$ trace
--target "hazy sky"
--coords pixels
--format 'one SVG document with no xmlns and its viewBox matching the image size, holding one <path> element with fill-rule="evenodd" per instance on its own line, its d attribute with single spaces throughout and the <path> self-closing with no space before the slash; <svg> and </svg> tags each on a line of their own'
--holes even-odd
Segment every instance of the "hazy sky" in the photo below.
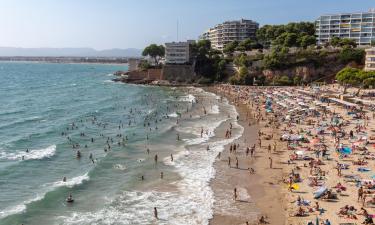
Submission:
<svg viewBox="0 0 375 225">
<path fill-rule="evenodd" d="M 0 46 L 25 47 L 92 47 L 97 49 L 116 48 L 141 48 L 150 43 L 162 43 L 176 40 L 176 29 L 177 19 L 179 23 L 179 40 L 195 39 L 204 31 L 215 24 L 228 20 L 244 18 L 258 21 L 261 25 L 286 23 L 293 21 L 312 21 L 322 14 L 330 13 L 366 11 L 370 8 L 375 8 L 375 0 L 0 0 Z"/>
</svg>

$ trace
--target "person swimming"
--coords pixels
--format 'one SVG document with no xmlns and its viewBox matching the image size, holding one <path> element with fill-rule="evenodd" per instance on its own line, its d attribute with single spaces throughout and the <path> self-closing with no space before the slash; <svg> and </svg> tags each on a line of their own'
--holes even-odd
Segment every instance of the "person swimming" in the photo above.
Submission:
<svg viewBox="0 0 375 225">
<path fill-rule="evenodd" d="M 65 182 L 67 181 L 67 178 L 64 176 L 62 181 Z"/>
<path fill-rule="evenodd" d="M 81 158 L 81 153 L 78 149 L 77 154 L 76 156 L 78 160 L 79 159 Z"/>
<path fill-rule="evenodd" d="M 71 203 L 75 202 L 74 201 L 73 196 L 72 198 L 72 194 L 69 194 L 68 199 L 67 197 L 66 202 Z"/>
</svg>

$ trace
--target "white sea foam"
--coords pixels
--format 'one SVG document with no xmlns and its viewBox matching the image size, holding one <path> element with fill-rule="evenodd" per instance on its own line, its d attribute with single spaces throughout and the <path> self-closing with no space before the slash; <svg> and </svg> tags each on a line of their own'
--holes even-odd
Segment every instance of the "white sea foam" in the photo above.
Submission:
<svg viewBox="0 0 375 225">
<path fill-rule="evenodd" d="M 18 205 L 9 207 L 0 212 L 0 218 L 2 218 L 6 217 L 10 215 L 21 213 L 25 211 L 27 206 L 26 205 L 36 201 L 38 201 L 44 198 L 45 194 L 41 195 L 37 195 L 35 198 L 25 201 L 22 203 Z"/>
<path fill-rule="evenodd" d="M 55 187 L 59 187 L 64 186 L 71 188 L 77 185 L 79 185 L 83 183 L 85 181 L 89 180 L 89 178 L 88 173 L 83 174 L 83 175 L 71 178 L 67 178 L 67 180 L 66 182 L 60 181 L 54 182 L 51 186 L 55 188 Z"/>
<path fill-rule="evenodd" d="M 198 137 L 194 138 L 188 139 L 183 139 L 187 145 L 194 145 L 201 144 L 208 141 L 209 139 L 215 135 L 214 129 L 215 130 L 222 123 L 228 119 L 224 119 L 222 120 L 213 122 L 203 123 L 204 122 L 199 123 L 199 126 L 193 127 L 189 127 L 177 128 L 177 131 L 181 132 L 185 132 L 196 135 Z M 200 133 L 202 128 L 202 126 L 204 131 L 201 138 Z"/>
<path fill-rule="evenodd" d="M 26 205 L 25 204 L 21 204 L 19 205 L 18 205 L 4 209 L 4 211 L 0 211 L 0 218 L 3 218 L 13 214 L 21 213 L 22 212 L 26 209 Z"/>
<path fill-rule="evenodd" d="M 115 164 L 113 167 L 114 169 L 123 171 L 127 169 L 127 167 L 125 165 L 121 164 Z"/>
<path fill-rule="evenodd" d="M 211 179 L 215 176 L 215 170 L 213 166 L 218 153 L 224 150 L 225 145 L 232 142 L 243 134 L 243 128 L 236 122 L 232 120 L 233 128 L 233 136 L 229 139 L 221 139 L 217 141 L 210 140 L 210 136 L 204 137 L 206 142 L 210 145 L 210 151 L 206 151 L 205 144 L 188 147 L 184 150 L 174 154 L 174 160 L 172 163 L 169 156 L 163 159 L 164 164 L 174 166 L 182 179 L 173 183 L 178 187 L 178 192 L 123 192 L 103 208 L 93 212 L 75 212 L 67 216 L 59 217 L 63 224 L 117 224 L 148 224 L 173 225 L 188 224 L 195 225 L 208 224 L 213 214 L 214 195 L 209 183 Z M 207 125 L 212 131 L 224 121 L 228 119 L 217 121 L 210 121 Z M 201 123 L 197 123 L 195 127 L 190 128 L 194 133 L 194 135 L 200 134 Z M 159 220 L 155 221 L 153 218 L 153 206 L 158 209 Z M 237 115 L 234 107 L 229 109 L 232 119 Z M 245 199 L 249 199 L 245 194 L 241 194 Z M 187 140 L 187 145 L 193 144 Z"/>
<path fill-rule="evenodd" d="M 46 158 L 50 158 L 55 154 L 56 150 L 56 145 L 52 145 L 48 147 L 43 149 L 33 150 L 29 150 L 29 152 L 23 151 L 9 152 L 5 152 L 5 151 L 0 153 L 0 159 L 13 160 L 22 160 L 22 156 L 24 159 L 25 160 L 34 160 Z"/>
<path fill-rule="evenodd" d="M 0 211 L 0 218 L 3 218 L 13 214 L 17 214 L 21 213 L 26 210 L 28 204 L 29 204 L 36 201 L 42 200 L 46 194 L 50 191 L 52 191 L 56 188 L 64 186 L 71 188 L 77 185 L 79 185 L 83 183 L 83 181 L 89 180 L 89 178 L 88 173 L 84 173 L 86 174 L 80 176 L 74 177 L 70 179 L 68 178 L 66 182 L 60 181 L 59 181 L 52 183 L 48 183 L 41 186 L 43 190 L 43 192 L 36 195 L 36 197 L 25 201 L 18 205 L 7 208 L 2 211 Z"/>
<path fill-rule="evenodd" d="M 167 116 L 171 117 L 175 117 L 174 118 L 179 116 L 176 114 L 178 113 L 172 113 Z"/>
<path fill-rule="evenodd" d="M 196 103 L 196 99 L 194 95 L 191 94 L 187 94 L 189 95 L 179 97 L 179 101 L 187 102 Z"/>
<path fill-rule="evenodd" d="M 209 112 L 209 113 L 214 114 L 219 114 L 220 113 L 219 106 L 217 105 L 213 105 Z"/>
</svg>

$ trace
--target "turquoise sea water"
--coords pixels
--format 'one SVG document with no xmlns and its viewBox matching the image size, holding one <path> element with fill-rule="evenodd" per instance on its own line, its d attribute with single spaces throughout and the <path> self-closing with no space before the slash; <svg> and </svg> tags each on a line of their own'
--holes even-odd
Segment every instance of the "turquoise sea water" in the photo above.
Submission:
<svg viewBox="0 0 375 225">
<path fill-rule="evenodd" d="M 0 70 L 0 224 L 181 224 L 207 224 L 212 214 L 213 195 L 208 183 L 214 175 L 212 164 L 216 156 L 230 140 L 223 140 L 215 135 L 215 130 L 225 122 L 235 123 L 236 110 L 225 101 L 219 101 L 216 96 L 198 89 L 177 90 L 169 88 L 138 86 L 111 82 L 113 72 L 117 70 L 126 70 L 126 66 L 74 64 L 16 63 L 1 62 Z M 160 220 L 153 219 L 153 207 L 158 207 Z M 76 201 L 70 205 L 65 200 L 70 193 Z M 240 127 L 234 127 L 234 133 L 241 133 Z M 158 154 L 158 164 L 154 163 L 155 154 Z M 205 131 L 201 138 L 200 131 L 203 127 Z M 211 151 L 206 151 L 206 145 L 210 145 Z M 76 158 L 78 150 L 81 154 L 81 158 Z M 164 172 L 164 178 L 160 179 L 160 172 Z M 173 153 L 174 161 L 169 158 Z M 63 177 L 67 178 L 66 182 L 62 181 Z"/>
</svg>

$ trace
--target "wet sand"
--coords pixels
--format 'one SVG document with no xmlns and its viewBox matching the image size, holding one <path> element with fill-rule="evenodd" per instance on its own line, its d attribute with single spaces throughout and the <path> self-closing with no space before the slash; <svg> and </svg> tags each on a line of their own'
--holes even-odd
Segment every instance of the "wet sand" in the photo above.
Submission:
<svg viewBox="0 0 375 225">
<path fill-rule="evenodd" d="M 225 225 L 248 224 L 257 224 L 261 216 L 265 216 L 270 224 L 283 225 L 285 220 L 285 213 L 283 205 L 283 195 L 281 194 L 282 166 L 278 162 L 279 155 L 284 152 L 278 152 L 268 153 L 266 146 L 273 143 L 273 140 L 268 141 L 262 140 L 262 149 L 257 145 L 255 153 L 255 157 L 251 158 L 250 154 L 246 158 L 246 147 L 250 147 L 257 143 L 259 129 L 268 134 L 275 133 L 276 138 L 277 129 L 269 128 L 265 128 L 266 121 L 260 121 L 259 125 L 254 119 L 250 118 L 252 110 L 249 106 L 241 104 L 234 103 L 230 96 L 226 96 L 224 92 L 216 94 L 227 97 L 234 106 L 235 104 L 239 115 L 239 124 L 245 129 L 242 137 L 234 142 L 240 146 L 236 153 L 229 154 L 229 144 L 222 153 L 221 158 L 217 160 L 214 166 L 216 170 L 216 176 L 211 182 L 211 186 L 215 194 L 214 215 L 210 222 L 211 225 Z M 269 157 L 273 157 L 273 169 L 269 169 Z M 239 196 L 236 202 L 234 199 L 234 188 L 236 188 Z M 255 174 L 251 174 L 248 168 L 252 168 L 256 171 Z M 239 169 L 236 168 L 236 156 L 239 161 Z M 231 167 L 228 166 L 228 157 L 231 157 Z M 216 92 L 213 88 L 208 91 Z M 280 146 L 281 142 L 276 144 Z M 224 130 L 223 136 L 226 134 Z"/>
</svg>

